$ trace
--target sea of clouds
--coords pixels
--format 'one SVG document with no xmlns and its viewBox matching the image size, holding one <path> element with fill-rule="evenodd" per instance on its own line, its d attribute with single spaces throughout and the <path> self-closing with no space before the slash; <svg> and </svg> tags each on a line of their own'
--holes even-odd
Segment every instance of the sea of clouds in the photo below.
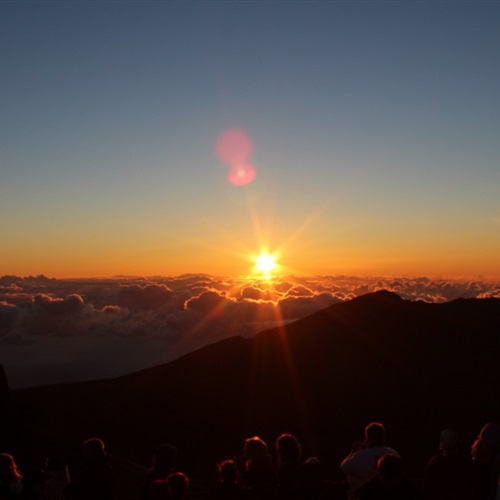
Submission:
<svg viewBox="0 0 500 500">
<path fill-rule="evenodd" d="M 443 302 L 461 298 L 500 297 L 500 283 L 421 278 L 374 278 L 343 276 L 329 277 L 283 277 L 272 280 L 247 279 L 204 275 L 185 275 L 174 277 L 118 277 L 106 279 L 54 279 L 43 276 L 30 277 L 4 276 L 0 278 L 0 362 L 4 367 L 11 387 L 15 388 L 116 376 L 169 361 L 213 342 L 235 335 L 248 337 L 268 328 L 298 319 L 339 302 L 382 289 L 393 291 L 405 299 L 432 302 Z"/>
</svg>

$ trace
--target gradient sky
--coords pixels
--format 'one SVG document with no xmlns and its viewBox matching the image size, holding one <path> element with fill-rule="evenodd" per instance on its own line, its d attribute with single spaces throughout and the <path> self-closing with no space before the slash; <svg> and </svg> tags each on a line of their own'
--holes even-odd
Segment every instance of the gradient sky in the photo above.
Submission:
<svg viewBox="0 0 500 500">
<path fill-rule="evenodd" d="M 0 3 L 0 274 L 57 276 L 166 275 L 188 273 L 247 274 L 253 265 L 249 258 L 263 246 L 278 253 L 282 272 L 298 274 L 428 275 L 500 277 L 500 2 L 291 2 L 227 2 L 14 1 Z M 227 182 L 228 169 L 214 153 L 219 134 L 233 127 L 245 130 L 254 142 L 255 182 L 238 188 Z"/>
</svg>

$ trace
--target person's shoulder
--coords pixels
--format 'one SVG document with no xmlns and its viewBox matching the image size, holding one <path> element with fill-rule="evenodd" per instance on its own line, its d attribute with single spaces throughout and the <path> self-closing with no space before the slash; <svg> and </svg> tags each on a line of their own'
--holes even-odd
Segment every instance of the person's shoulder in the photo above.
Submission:
<svg viewBox="0 0 500 500">
<path fill-rule="evenodd" d="M 354 452 L 352 452 L 342 461 L 341 466 L 342 469 L 349 465 L 357 462 L 363 455 L 364 454 L 360 452 L 366 451 L 363 449 L 361 449 Z"/>
<path fill-rule="evenodd" d="M 383 452 L 383 454 L 388 454 L 400 457 L 400 454 L 394 448 L 386 446 L 383 446 L 379 447 L 381 452 Z"/>
<path fill-rule="evenodd" d="M 373 457 L 378 457 L 376 451 L 372 448 L 364 448 L 356 451 L 345 458 L 341 465 L 341 470 L 345 473 L 349 474 L 351 470 L 352 471 L 356 470 L 360 467 L 364 468 L 368 462 L 370 465 L 373 461 Z"/>
</svg>

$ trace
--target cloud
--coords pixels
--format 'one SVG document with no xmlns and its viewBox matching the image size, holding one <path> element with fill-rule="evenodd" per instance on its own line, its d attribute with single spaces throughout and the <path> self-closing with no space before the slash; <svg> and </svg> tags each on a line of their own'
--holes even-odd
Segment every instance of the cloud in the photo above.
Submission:
<svg viewBox="0 0 500 500">
<path fill-rule="evenodd" d="M 164 306 L 169 302 L 173 295 L 172 291 L 164 284 L 147 284 L 143 285 L 137 284 L 120 284 L 115 287 L 105 287 L 95 299 L 95 305 L 115 305 L 132 309 L 156 309 Z"/>
<path fill-rule="evenodd" d="M 3 337 L 9 333 L 12 329 L 19 315 L 19 311 L 17 307 L 4 301 L 0 301 L 0 336 Z"/>
<path fill-rule="evenodd" d="M 47 314 L 56 315 L 60 315 L 79 314 L 83 307 L 84 302 L 82 297 L 77 294 L 72 294 L 65 298 L 52 298 L 51 296 L 44 294 L 38 294 L 33 297 L 33 302 L 35 311 L 40 311 Z"/>
<path fill-rule="evenodd" d="M 334 304 L 342 301 L 341 299 L 330 294 L 324 292 L 319 294 L 311 296 L 303 296 L 289 295 L 279 301 L 279 308 L 284 319 L 294 319 L 304 317 Z"/>
<path fill-rule="evenodd" d="M 65 366 L 79 364 L 79 370 L 68 369 L 68 373 L 80 373 L 82 378 L 91 378 L 100 372 L 110 376 L 168 361 L 214 341 L 234 335 L 249 337 L 265 329 L 306 316 L 341 301 L 382 289 L 390 290 L 409 300 L 422 300 L 428 302 L 443 302 L 462 297 L 500 297 L 500 284 L 480 281 L 456 281 L 423 277 L 367 278 L 345 276 L 285 277 L 276 281 L 213 277 L 206 275 L 185 275 L 176 277 L 169 277 L 56 280 L 44 276 L 30 277 L 5 276 L 0 278 L 0 362 L 19 375 L 18 382 L 13 381 L 12 386 L 44 383 L 43 370 L 39 370 L 36 377 L 28 377 L 23 366 L 43 358 L 45 364 L 60 363 L 63 352 Z"/>
<path fill-rule="evenodd" d="M 500 298 L 500 285 L 497 285 L 497 286 L 487 291 L 481 293 L 477 295 L 477 298 Z"/>
<path fill-rule="evenodd" d="M 37 294 L 33 296 L 31 304 L 25 304 L 20 306 L 21 314 L 21 320 L 18 333 L 24 333 L 34 335 L 53 335 L 72 336 L 80 330 L 81 316 L 84 310 L 84 300 L 79 294 L 72 294 L 63 298 L 55 298 L 47 294 Z"/>
<path fill-rule="evenodd" d="M 188 311 L 192 311 L 200 315 L 217 315 L 221 314 L 229 302 L 227 298 L 214 291 L 207 291 L 186 301 L 185 308 Z"/>
<path fill-rule="evenodd" d="M 239 297 L 243 300 L 247 299 L 257 301 L 269 301 L 274 302 L 278 301 L 281 295 L 277 290 L 273 290 L 268 288 L 264 288 L 257 286 L 247 286 L 243 288 L 242 287 Z"/>
<path fill-rule="evenodd" d="M 241 298 L 244 299 L 251 299 L 256 301 L 261 299 L 262 295 L 262 291 L 258 288 L 253 286 L 249 286 L 244 288 L 241 290 Z"/>
<path fill-rule="evenodd" d="M 287 295 L 288 296 L 292 296 L 299 297 L 306 296 L 306 297 L 314 295 L 314 292 L 309 288 L 303 285 L 295 285 L 288 290 Z"/>
</svg>

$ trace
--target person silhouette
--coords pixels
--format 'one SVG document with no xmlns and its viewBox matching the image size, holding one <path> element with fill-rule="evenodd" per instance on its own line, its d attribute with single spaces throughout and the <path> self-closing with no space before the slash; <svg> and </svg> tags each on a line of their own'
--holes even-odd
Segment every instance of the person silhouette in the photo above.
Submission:
<svg viewBox="0 0 500 500">
<path fill-rule="evenodd" d="M 243 484 L 252 490 L 255 498 L 263 499 L 274 498 L 275 483 L 273 462 L 266 443 L 260 438 L 255 436 L 245 440 L 242 459 L 244 464 L 243 477 Z"/>
<path fill-rule="evenodd" d="M 143 492 L 143 500 L 149 500 L 151 493 L 150 495 L 151 484 L 155 481 L 160 480 L 164 480 L 173 472 L 177 456 L 177 449 L 175 446 L 168 444 L 160 444 L 154 451 L 151 460 L 151 466 L 146 477 Z"/>
<path fill-rule="evenodd" d="M 403 474 L 402 461 L 400 457 L 392 454 L 385 454 L 377 460 L 377 474 L 355 491 L 355 498 L 362 500 L 421 500 L 421 495 L 420 490 L 414 482 L 410 480 Z M 441 497 L 449 500 L 453 497 Z"/>
<path fill-rule="evenodd" d="M 12 455 L 5 453 L 0 453 L 0 499 L 15 498 L 21 495 L 23 491 L 23 485 L 22 476 L 16 464 Z"/>
<path fill-rule="evenodd" d="M 75 480 L 69 483 L 64 490 L 64 495 L 69 498 L 79 500 L 110 500 L 113 496 L 113 471 L 105 447 L 104 442 L 98 438 L 90 438 L 84 442 L 84 462 L 80 471 Z"/>
<path fill-rule="evenodd" d="M 298 491 L 301 465 L 301 459 L 302 451 L 301 446 L 297 438 L 293 435 L 285 433 L 280 435 L 276 440 L 277 460 L 277 467 L 276 471 L 277 477 L 278 497 L 284 499 L 291 499 L 298 498 Z"/>
<path fill-rule="evenodd" d="M 478 438 L 473 445 L 471 451 L 474 460 L 478 466 L 481 476 L 481 496 L 477 498 L 488 500 L 497 500 L 500 480 L 500 426 L 495 423 L 489 423 L 484 425 L 479 434 Z"/>
<path fill-rule="evenodd" d="M 302 500 L 322 500 L 328 498 L 332 498 L 331 492 L 328 491 L 324 468 L 322 464 L 318 458 L 313 456 L 308 458 L 301 467 L 301 472 L 299 476 L 299 498 Z"/>
<path fill-rule="evenodd" d="M 227 459 L 217 464 L 218 476 L 217 484 L 209 490 L 207 497 L 210 500 L 244 500 L 252 498 L 248 489 L 244 488 L 241 483 L 241 478 L 238 467 L 237 461 L 233 459 Z"/>
<path fill-rule="evenodd" d="M 149 498 L 152 500 L 184 500 L 189 486 L 189 480 L 187 476 L 180 472 L 170 473 L 165 479 L 158 479 L 151 482 L 149 492 Z"/>
<path fill-rule="evenodd" d="M 355 493 L 361 486 L 374 477 L 377 473 L 377 462 L 380 457 L 386 454 L 399 456 L 398 452 L 392 448 L 385 446 L 385 429 L 382 423 L 376 422 L 372 422 L 365 427 L 365 437 L 364 441 L 354 441 L 351 451 L 341 464 L 341 472 L 346 475 L 349 486 L 349 493 L 351 498 L 355 498 Z"/>
<path fill-rule="evenodd" d="M 475 467 L 471 457 L 464 455 L 460 450 L 460 441 L 458 433 L 453 429 L 445 429 L 440 433 L 439 448 L 439 453 L 432 457 L 429 461 L 424 472 L 423 481 L 423 492 L 425 500 L 440 500 L 444 498 L 452 498 L 455 500 L 476 500 L 478 495 L 479 487 L 479 469 Z"/>
<path fill-rule="evenodd" d="M 186 494 L 189 487 L 189 478 L 184 473 L 180 472 L 176 472 L 171 474 L 167 478 L 167 485 L 171 500 L 182 500 L 186 498 Z"/>
</svg>

